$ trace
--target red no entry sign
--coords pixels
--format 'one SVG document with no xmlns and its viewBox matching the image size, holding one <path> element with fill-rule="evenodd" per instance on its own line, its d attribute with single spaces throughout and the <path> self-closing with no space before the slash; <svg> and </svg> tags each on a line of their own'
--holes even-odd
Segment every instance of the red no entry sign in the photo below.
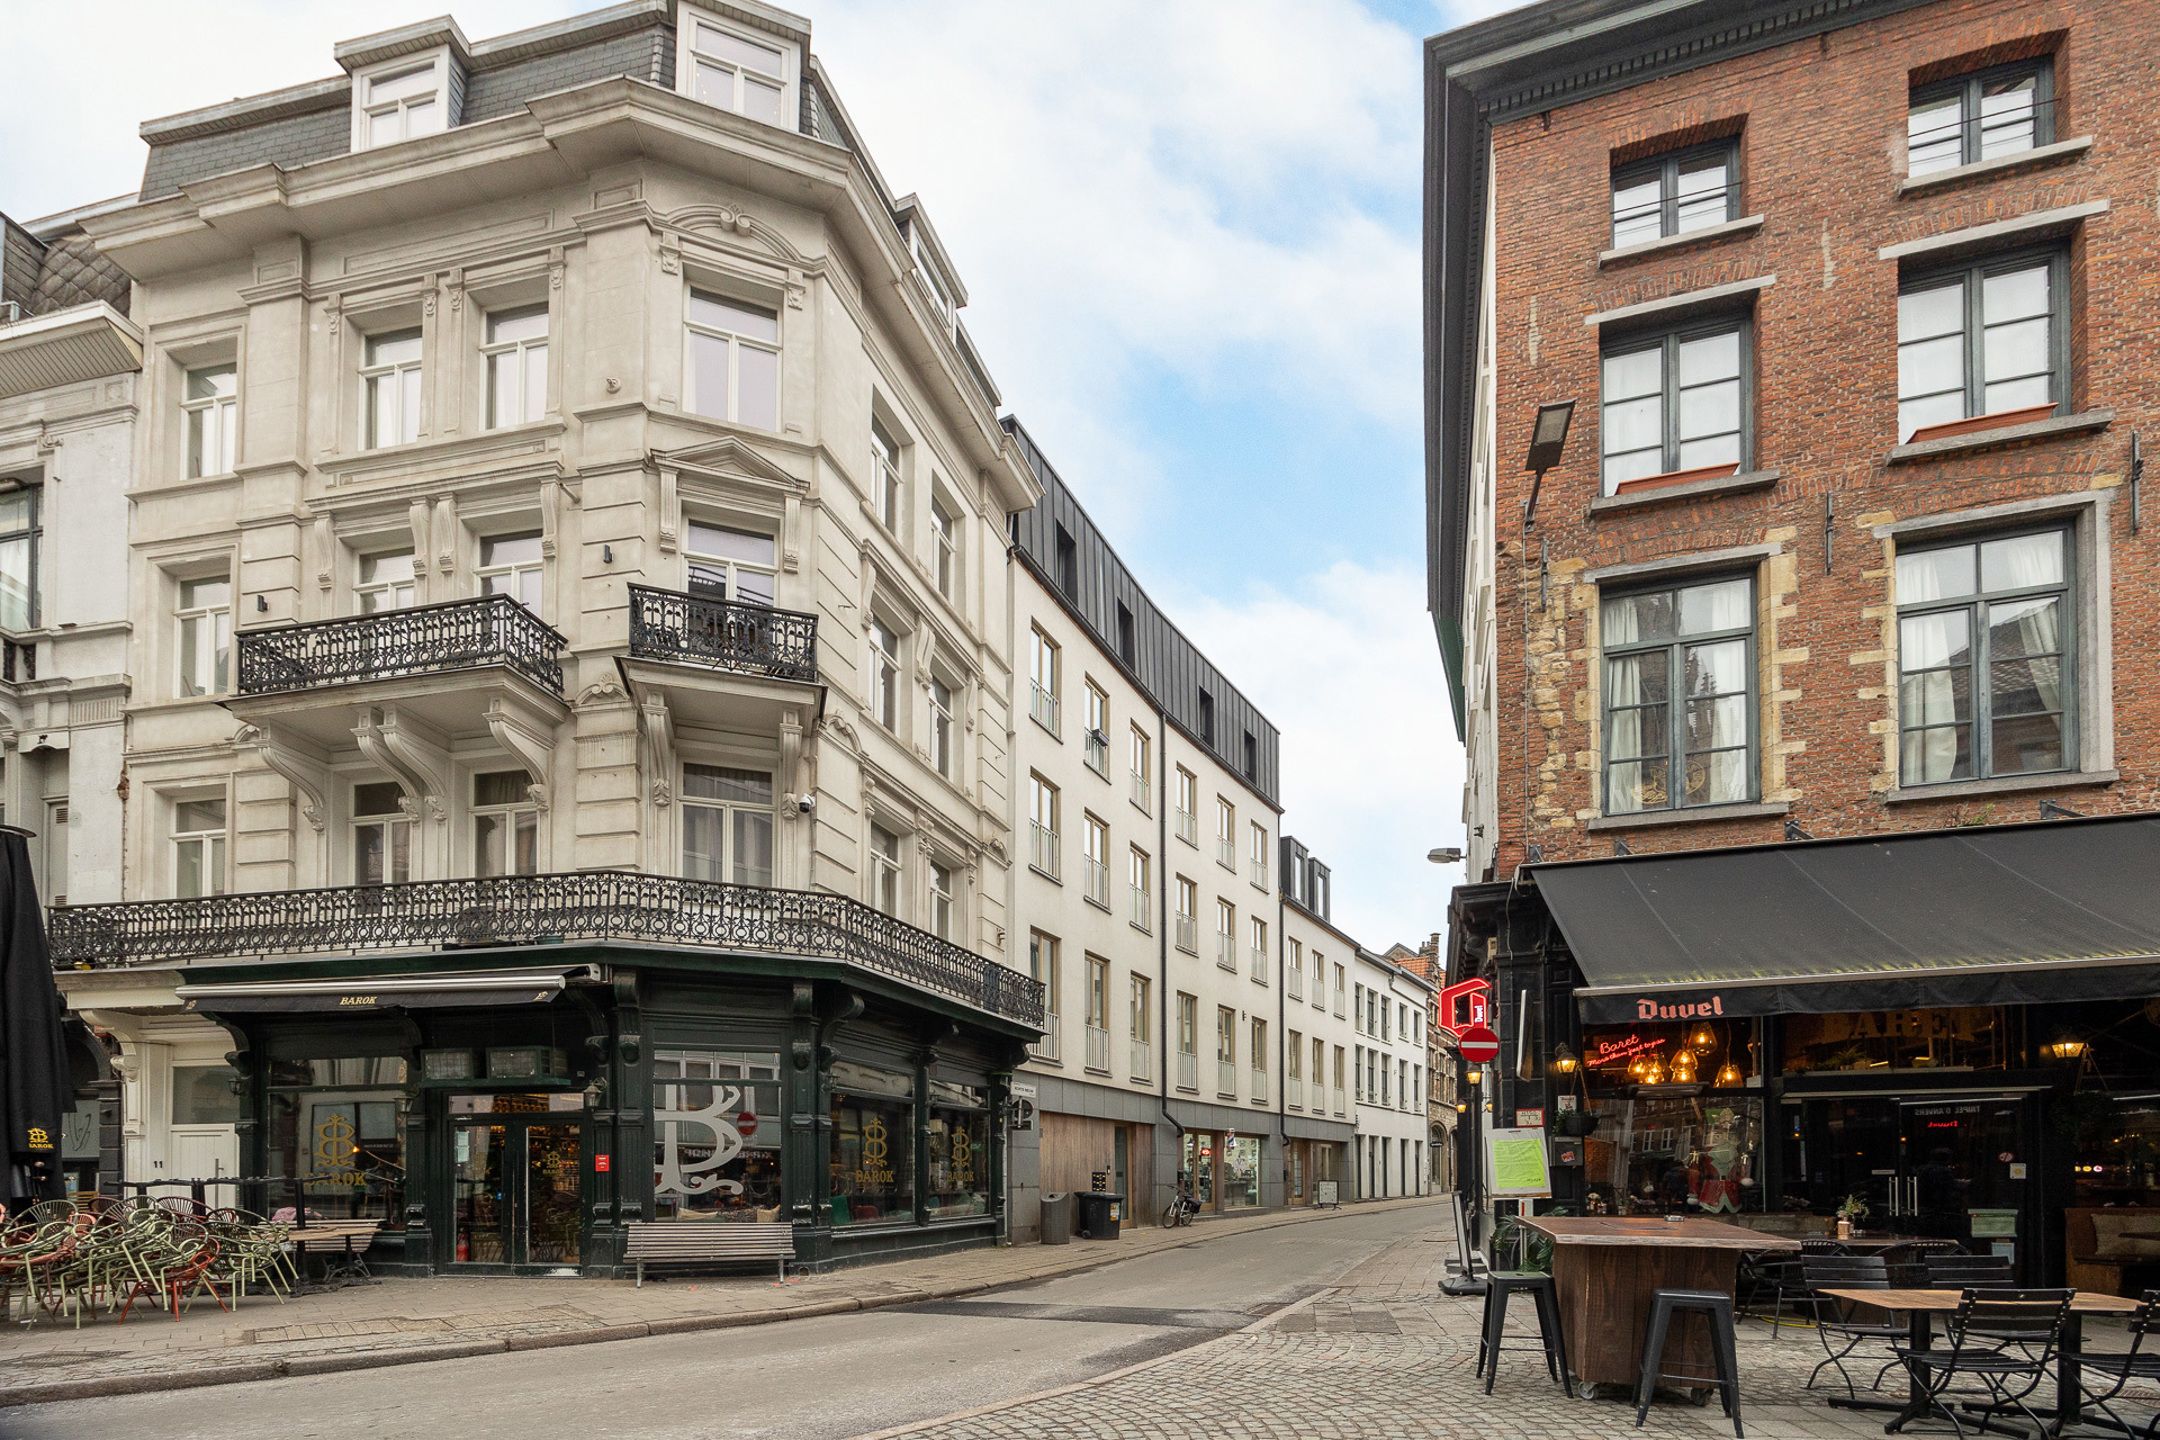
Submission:
<svg viewBox="0 0 2160 1440">
<path fill-rule="evenodd" d="M 1460 1032 L 1457 1048 L 1462 1059 L 1467 1062 L 1478 1064 L 1488 1063 L 1496 1059 L 1500 1050 L 1499 1037 L 1490 1027 L 1482 1024 L 1472 1024 Z"/>
<path fill-rule="evenodd" d="M 746 1140 L 755 1135 L 759 1125 L 758 1118 L 754 1112 L 745 1111 L 739 1113 L 736 1117 L 736 1127 L 740 1136 Z"/>
</svg>

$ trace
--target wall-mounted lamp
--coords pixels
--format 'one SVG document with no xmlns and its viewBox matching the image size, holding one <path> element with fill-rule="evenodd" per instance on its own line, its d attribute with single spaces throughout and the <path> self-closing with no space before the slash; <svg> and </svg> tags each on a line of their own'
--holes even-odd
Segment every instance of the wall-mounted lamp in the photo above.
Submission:
<svg viewBox="0 0 2160 1440">
<path fill-rule="evenodd" d="M 1523 524 L 1526 531 L 1531 525 L 1544 474 L 1558 462 L 1563 452 L 1575 404 L 1573 400 L 1541 404 L 1537 411 L 1525 469 L 1535 473 L 1532 490 L 1523 507 Z"/>
<path fill-rule="evenodd" d="M 603 564 L 612 564 L 614 559 L 611 545 L 604 543 L 602 549 Z"/>
<path fill-rule="evenodd" d="M 1580 1059 L 1569 1046 L 1563 1043 L 1555 1048 L 1552 1061 L 1552 1069 L 1556 1074 L 1569 1075 L 1576 1073 L 1580 1066 Z"/>
<path fill-rule="evenodd" d="M 1466 1083 L 1472 1086 L 1481 1085 L 1483 1077 L 1481 1068 L 1473 1067 L 1465 1072 L 1464 1077 Z"/>
<path fill-rule="evenodd" d="M 259 593 L 254 596 L 255 608 L 258 613 L 267 613 L 269 609 L 266 597 Z"/>
<path fill-rule="evenodd" d="M 1460 863 L 1464 857 L 1464 851 L 1459 847 L 1435 847 L 1427 852 L 1426 858 L 1432 864 L 1451 864 Z"/>
</svg>

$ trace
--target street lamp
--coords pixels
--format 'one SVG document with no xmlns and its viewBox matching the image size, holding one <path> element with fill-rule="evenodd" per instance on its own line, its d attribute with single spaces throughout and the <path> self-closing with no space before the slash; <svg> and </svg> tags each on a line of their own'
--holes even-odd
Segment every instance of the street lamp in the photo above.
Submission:
<svg viewBox="0 0 2160 1440">
<path fill-rule="evenodd" d="M 1573 400 L 1541 403 L 1536 414 L 1526 466 L 1535 476 L 1531 492 L 1523 507 L 1523 527 L 1530 529 L 1544 474 L 1558 462 L 1562 455 L 1575 404 Z"/>
<path fill-rule="evenodd" d="M 1464 850 L 1459 847 L 1435 847 L 1427 852 L 1427 860 L 1431 863 L 1442 865 L 1460 863 L 1464 857 Z"/>
</svg>

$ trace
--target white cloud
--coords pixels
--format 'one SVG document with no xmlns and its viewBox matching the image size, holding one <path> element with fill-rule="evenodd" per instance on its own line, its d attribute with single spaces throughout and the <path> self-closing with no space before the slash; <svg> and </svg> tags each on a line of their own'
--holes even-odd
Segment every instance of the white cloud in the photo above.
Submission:
<svg viewBox="0 0 2160 1440">
<path fill-rule="evenodd" d="M 1382 950 L 1397 940 L 1416 945 L 1432 931 L 1444 929 L 1448 888 L 1461 878 L 1460 867 L 1434 867 L 1422 858 L 1433 846 L 1460 844 L 1463 755 L 1454 741 L 1439 653 L 1424 611 L 1424 579 L 1412 571 L 1339 563 L 1306 579 L 1294 595 L 1268 586 L 1238 600 L 1171 593 L 1162 597 L 1186 632 L 1282 731 L 1284 826 L 1332 868 L 1334 921 L 1369 947 Z"/>
</svg>

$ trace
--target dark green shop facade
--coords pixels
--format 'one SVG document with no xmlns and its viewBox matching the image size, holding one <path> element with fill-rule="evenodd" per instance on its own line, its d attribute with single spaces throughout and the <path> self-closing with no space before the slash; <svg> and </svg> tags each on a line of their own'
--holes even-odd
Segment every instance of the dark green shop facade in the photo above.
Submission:
<svg viewBox="0 0 2160 1440">
<path fill-rule="evenodd" d="M 1042 992 L 1030 979 L 838 897 L 761 890 L 755 898 L 816 907 L 817 919 L 745 932 L 765 949 L 546 936 L 533 943 L 331 958 L 199 958 L 186 965 L 180 1000 L 228 1031 L 240 1090 L 241 1204 L 271 1216 L 379 1220 L 369 1268 L 383 1274 L 623 1274 L 627 1227 L 638 1222 L 790 1225 L 798 1264 L 816 1268 L 893 1255 L 993 1243 L 1005 1233 L 1004 1123 L 1012 1070 L 1037 1034 Z M 55 911 L 54 934 L 64 962 L 92 939 L 138 952 L 173 944 L 146 936 L 135 906 L 107 906 L 99 927 L 84 912 Z M 685 916 L 738 920 L 742 897 L 694 894 L 688 905 L 578 924 L 585 932 L 680 927 Z M 216 897 L 282 903 L 347 892 L 307 892 L 281 897 Z M 608 884 L 605 875 L 532 879 Z"/>
</svg>

